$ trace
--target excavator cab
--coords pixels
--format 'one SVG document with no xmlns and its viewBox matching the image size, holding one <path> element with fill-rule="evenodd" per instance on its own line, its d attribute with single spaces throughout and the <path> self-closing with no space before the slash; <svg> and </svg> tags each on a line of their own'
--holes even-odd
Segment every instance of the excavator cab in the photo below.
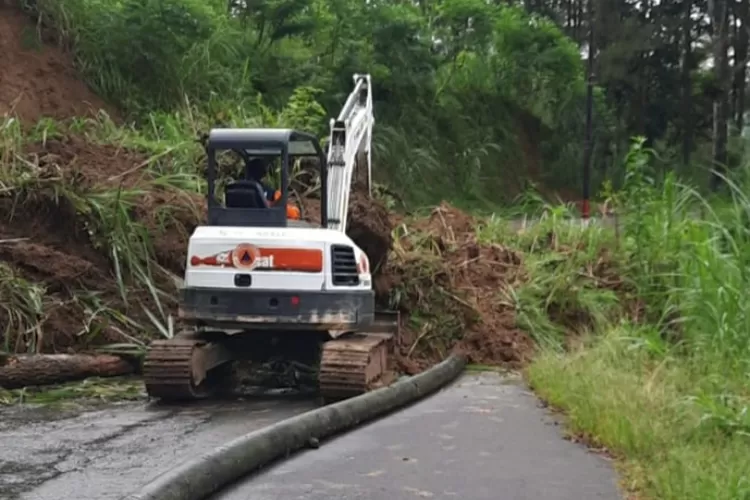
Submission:
<svg viewBox="0 0 750 500">
<path fill-rule="evenodd" d="M 326 157 L 314 135 L 289 129 L 213 129 L 210 133 L 206 146 L 208 161 L 207 177 L 208 187 L 208 224 L 214 226 L 269 227 L 287 227 L 289 222 L 299 218 L 299 209 L 289 204 L 290 163 L 293 157 L 317 157 L 321 166 L 321 227 L 327 227 L 327 174 Z M 217 152 L 231 150 L 240 156 L 245 163 L 245 177 L 231 183 L 225 188 L 223 204 L 216 197 L 217 173 Z M 270 201 L 256 167 L 251 166 L 259 161 L 268 164 L 278 161 L 281 187 Z"/>
</svg>

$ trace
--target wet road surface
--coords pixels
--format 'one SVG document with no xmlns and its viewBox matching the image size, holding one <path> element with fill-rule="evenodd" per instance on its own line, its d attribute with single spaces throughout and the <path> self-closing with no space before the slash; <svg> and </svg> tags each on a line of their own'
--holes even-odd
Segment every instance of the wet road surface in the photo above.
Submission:
<svg viewBox="0 0 750 500">
<path fill-rule="evenodd" d="M 518 378 L 509 378 L 493 373 L 465 375 L 450 387 L 402 411 L 321 444 L 319 449 L 305 451 L 216 495 L 214 500 L 409 500 L 423 498 L 481 500 L 571 500 L 620 499 L 615 474 L 608 460 L 562 438 L 559 428 L 533 395 L 526 390 Z"/>
<path fill-rule="evenodd" d="M 71 411 L 49 408 L 40 409 L 8 408 L 0 410 L 0 499 L 47 500 L 99 500 L 118 499 L 189 458 L 241 435 L 315 407 L 314 401 L 277 398 L 246 402 L 236 401 L 187 404 L 181 407 L 142 403 L 123 403 L 96 410 Z"/>
</svg>

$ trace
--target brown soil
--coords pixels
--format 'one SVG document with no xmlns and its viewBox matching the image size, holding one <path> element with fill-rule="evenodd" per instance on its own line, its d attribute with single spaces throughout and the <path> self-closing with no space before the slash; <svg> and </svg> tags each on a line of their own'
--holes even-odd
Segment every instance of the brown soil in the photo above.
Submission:
<svg viewBox="0 0 750 500">
<path fill-rule="evenodd" d="M 380 305 L 397 307 L 405 313 L 407 327 L 399 342 L 399 359 L 403 369 L 414 373 L 456 351 L 464 352 L 472 362 L 522 364 L 534 349 L 530 338 L 516 328 L 513 307 L 503 299 L 502 291 L 523 278 L 521 257 L 502 246 L 479 245 L 474 236 L 475 219 L 444 203 L 427 219 L 407 222 L 409 233 L 394 243 L 391 231 L 400 220 L 358 188 L 352 193 L 348 234 L 367 253 L 376 275 L 375 289 Z M 128 310 L 118 297 L 109 254 L 94 244 L 81 217 L 64 197 L 55 203 L 55 193 L 42 185 L 23 199 L 0 198 L 0 259 L 27 279 L 45 285 L 47 292 L 41 350 L 47 352 L 85 345 L 86 339 L 76 336 L 91 315 L 72 292 L 82 289 L 99 291 L 100 299 L 132 317 L 138 317 L 137 303 Z M 42 117 L 62 119 L 89 114 L 94 109 L 107 107 L 77 78 L 69 55 L 50 46 L 37 51 L 23 47 L 31 25 L 22 13 L 0 7 L 0 61 L 4 70 L 0 79 L 0 114 L 13 110 L 24 122 L 32 123 Z M 75 192 L 110 191 L 120 187 L 127 191 L 147 185 L 144 155 L 115 146 L 96 144 L 78 135 L 65 138 L 55 138 L 25 147 L 26 159 L 39 169 L 43 178 L 63 178 Z M 151 188 L 147 192 L 133 195 L 133 215 L 152 235 L 156 260 L 171 272 L 183 274 L 188 236 L 196 224 L 205 217 L 204 200 L 199 196 Z M 307 197 L 300 202 L 307 220 L 320 221 L 319 201 Z M 120 341 L 120 333 L 105 322 L 97 341 Z M 175 216 L 166 227 L 161 220 L 162 207 Z M 23 341 L 14 346 L 23 351 Z M 0 316 L 0 326 L 8 321 Z"/>
<path fill-rule="evenodd" d="M 25 278 L 44 285 L 47 291 L 41 350 L 49 351 L 60 350 L 82 341 L 74 335 L 83 329 L 88 314 L 82 305 L 74 300 L 73 290 L 82 289 L 97 291 L 104 302 L 122 309 L 109 256 L 105 250 L 94 245 L 81 218 L 65 197 L 58 197 L 52 190 L 52 181 L 49 190 L 42 186 L 22 199 L 0 198 L 0 259 Z M 117 111 L 102 100 L 82 81 L 75 68 L 71 54 L 47 42 L 51 40 L 50 32 L 34 23 L 14 6 L 0 2 L 0 65 L 3 69 L 0 79 L 0 115 L 13 112 L 27 128 L 43 118 L 61 120 L 94 115 L 101 108 L 117 121 Z M 112 145 L 95 144 L 80 135 L 62 138 L 50 138 L 43 143 L 28 145 L 24 150 L 28 161 L 37 168 L 42 178 L 62 180 L 76 192 L 109 191 L 120 187 L 127 191 L 141 187 L 149 180 L 145 175 L 146 156 Z M 169 270 L 181 275 L 184 265 L 188 235 L 203 214 L 203 200 L 197 195 L 150 189 L 146 194 L 138 193 L 129 195 L 135 207 L 133 215 L 153 234 L 159 235 L 153 241 L 157 262 Z M 122 340 L 119 334 L 106 327 L 97 340 Z M 160 217 L 163 207 L 168 207 L 173 216 L 165 226 Z M 7 323 L 0 312 L 0 327 Z M 25 349 L 22 338 L 15 347 Z M 164 280 L 164 286 L 171 286 L 171 281 Z"/>
<path fill-rule="evenodd" d="M 24 124 L 32 124 L 43 118 L 62 120 L 72 117 L 82 117 L 96 114 L 99 109 L 105 109 L 113 118 L 117 113 L 93 93 L 77 75 L 71 56 L 58 48 L 47 45 L 40 45 L 36 27 L 25 14 L 12 7 L 0 3 L 0 66 L 2 70 L 0 77 L 0 116 L 9 112 L 15 113 Z"/>
<path fill-rule="evenodd" d="M 82 304 L 74 299 L 74 291 L 83 289 L 97 292 L 104 303 L 121 310 L 126 310 L 119 297 L 111 261 L 104 248 L 97 248 L 89 235 L 84 220 L 65 197 L 57 197 L 42 184 L 22 197 L 0 198 L 0 252 L 0 260 L 10 265 L 28 280 L 45 285 L 47 293 L 41 350 L 50 352 L 81 345 L 81 339 L 74 336 L 82 330 L 89 315 Z M 155 236 L 154 244 L 157 261 L 166 268 L 181 275 L 188 236 L 201 214 L 199 202 L 189 195 L 161 190 L 137 191 L 150 179 L 142 172 L 146 159 L 142 154 L 114 146 L 95 144 L 79 136 L 70 136 L 63 139 L 50 139 L 43 143 L 29 144 L 24 151 L 26 160 L 39 170 L 41 177 L 63 183 L 78 193 L 115 191 L 121 187 L 124 193 L 133 190 L 134 219 L 142 223 Z M 104 332 L 95 339 L 99 342 L 123 341 L 122 335 L 104 325 Z M 170 213 L 176 215 L 167 226 L 162 225 L 159 217 L 162 207 L 169 207 Z M 163 276 L 159 283 L 168 290 L 174 284 Z M 25 341 L 12 342 L 17 349 L 26 350 Z M 142 312 L 137 308 L 129 314 L 142 317 Z"/>
<path fill-rule="evenodd" d="M 150 233 L 159 236 L 154 238 L 153 243 L 156 260 L 163 267 L 181 278 L 185 270 L 187 249 L 190 235 L 198 224 L 207 220 L 206 202 L 204 197 L 195 193 L 180 191 L 152 191 L 142 197 L 138 207 L 135 212 L 135 218 L 143 223 Z M 168 213 L 169 217 L 160 217 Z"/>
<path fill-rule="evenodd" d="M 390 215 L 384 205 L 376 199 L 371 198 L 362 187 L 355 187 L 350 196 L 350 208 L 347 226 L 347 234 L 367 255 L 374 275 L 380 273 L 386 266 L 393 242 Z"/>
<path fill-rule="evenodd" d="M 75 334 L 83 328 L 86 317 L 83 306 L 74 302 L 70 290 L 80 288 L 100 291 L 105 300 L 114 295 L 114 283 L 108 258 L 91 241 L 82 221 L 66 198 L 60 197 L 43 183 L 22 198 L 0 198 L 0 259 L 24 278 L 45 285 L 46 291 L 41 350 L 62 349 L 76 342 Z M 59 120 L 92 115 L 104 108 L 114 119 L 117 113 L 93 93 L 79 78 L 70 55 L 56 47 L 39 43 L 40 34 L 28 16 L 5 2 L 0 4 L 0 65 L 3 69 L 0 78 L 0 114 L 13 113 L 28 127 L 45 117 Z M 27 159 L 37 169 L 41 178 L 52 180 L 61 178 L 77 190 L 85 190 L 106 182 L 108 177 L 124 172 L 142 160 L 138 155 L 109 146 L 92 146 L 82 139 L 74 137 L 62 140 L 50 139 L 44 144 L 31 145 L 26 149 Z M 24 338 L 15 346 L 23 350 Z M 0 317 L 0 326 L 5 326 L 6 318 Z"/>
<path fill-rule="evenodd" d="M 365 187 L 361 184 L 356 184 L 350 194 L 349 207 L 349 213 L 346 234 L 367 254 L 374 275 L 378 275 L 385 267 L 393 244 L 391 215 L 382 203 L 377 199 L 369 196 Z M 293 201 L 301 206 L 303 219 L 316 224 L 320 223 L 320 198 L 307 197 Z"/>
<path fill-rule="evenodd" d="M 0 260 L 10 265 L 22 278 L 44 285 L 46 289 L 45 314 L 41 326 L 43 333 L 39 349 L 51 351 L 67 347 L 73 343 L 75 334 L 83 328 L 84 316 L 82 308 L 68 307 L 71 300 L 70 288 L 91 286 L 95 289 L 113 281 L 107 270 L 108 264 L 87 243 L 78 228 L 69 224 L 70 219 L 66 220 L 56 215 L 56 210 L 41 206 L 35 211 L 30 204 L 17 210 L 12 220 L 0 219 Z M 33 339 L 19 338 L 10 341 L 16 350 L 27 350 L 26 342 Z M 0 324 L 5 325 L 7 319 L 0 312 Z M 5 210 L 10 204 L 6 198 L 2 204 Z"/>
<path fill-rule="evenodd" d="M 59 137 L 26 146 L 24 152 L 30 157 L 31 161 L 47 172 L 50 177 L 62 177 L 75 183 L 78 188 L 111 187 L 121 186 L 125 189 L 133 187 L 143 178 L 143 170 L 138 168 L 145 165 L 147 158 L 139 153 L 109 144 L 96 144 L 82 136 L 74 136 Z"/>
<path fill-rule="evenodd" d="M 503 291 L 523 279 L 522 259 L 517 253 L 498 245 L 481 245 L 474 236 L 477 223 L 473 218 L 444 202 L 429 217 L 406 224 L 410 234 L 401 238 L 382 276 L 376 280 L 376 289 L 379 295 L 398 295 L 397 305 L 407 317 L 417 318 L 417 321 L 408 321 L 400 342 L 399 362 L 404 371 L 411 373 L 421 370 L 444 358 L 451 352 L 461 352 L 473 363 L 522 366 L 534 352 L 534 343 L 527 334 L 516 327 L 513 305 L 503 298 Z"/>
</svg>

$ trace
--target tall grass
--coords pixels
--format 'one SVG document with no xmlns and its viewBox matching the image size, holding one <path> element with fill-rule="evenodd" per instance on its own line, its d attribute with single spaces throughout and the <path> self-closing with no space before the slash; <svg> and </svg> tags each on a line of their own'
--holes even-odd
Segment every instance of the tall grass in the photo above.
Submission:
<svg viewBox="0 0 750 500">
<path fill-rule="evenodd" d="M 196 175 L 197 165 L 187 168 L 188 159 L 194 154 L 193 148 L 184 146 L 185 140 L 167 147 L 155 137 L 144 136 L 131 129 L 117 127 L 104 115 L 95 120 L 74 119 L 64 124 L 45 119 L 24 131 L 13 115 L 5 115 L 0 122 L 0 197 L 11 201 L 15 210 L 3 215 L 10 219 L 24 204 L 33 203 L 54 207 L 70 207 L 88 232 L 93 245 L 110 261 L 113 280 L 119 293 L 120 304 L 102 300 L 96 291 L 82 289 L 80 284 L 67 283 L 70 300 L 65 306 L 85 310 L 87 318 L 81 326 L 81 332 L 69 332 L 92 342 L 105 324 L 131 338 L 135 335 L 170 334 L 172 296 L 171 289 L 165 289 L 158 283 L 169 283 L 169 273 L 155 262 L 153 243 L 165 226 L 177 222 L 169 209 L 160 211 L 161 225 L 153 235 L 141 221 L 135 219 L 134 210 L 140 201 L 153 190 L 165 192 L 199 192 L 203 186 L 202 179 Z M 26 143 L 42 143 L 68 134 L 84 135 L 92 142 L 103 142 L 137 149 L 147 158 L 142 164 L 133 166 L 133 172 L 142 179 L 132 187 L 122 188 L 116 178 L 105 184 L 92 186 L 84 183 L 71 171 L 68 165 L 52 163 L 40 164 L 38 156 L 25 154 Z M 46 319 L 46 307 L 50 301 L 44 286 L 21 278 L 21 272 L 5 263 L 0 271 L 0 299 L 4 304 L 2 311 L 7 323 L 3 336 L 6 350 L 38 350 L 42 344 L 43 323 Z M 146 318 L 145 325 L 127 317 L 128 312 Z M 40 237 L 30 233 L 26 239 L 33 243 L 40 243 Z M 15 240 L 2 240 L 0 244 L 13 245 Z"/>
<path fill-rule="evenodd" d="M 652 153 L 637 140 L 627 157 L 625 185 L 615 198 L 624 214 L 617 262 L 642 303 L 642 316 L 621 315 L 619 321 L 599 323 L 583 348 L 564 354 L 549 350 L 532 364 L 527 375 L 542 396 L 568 411 L 574 429 L 591 437 L 626 459 L 628 484 L 655 499 L 734 499 L 750 497 L 750 454 L 746 453 L 750 438 L 750 306 L 746 291 L 750 285 L 750 202 L 745 175 L 727 180 L 730 196 L 721 202 L 709 201 L 670 174 L 657 183 L 652 166 Z M 543 271 L 536 273 L 536 282 L 548 279 Z"/>
</svg>

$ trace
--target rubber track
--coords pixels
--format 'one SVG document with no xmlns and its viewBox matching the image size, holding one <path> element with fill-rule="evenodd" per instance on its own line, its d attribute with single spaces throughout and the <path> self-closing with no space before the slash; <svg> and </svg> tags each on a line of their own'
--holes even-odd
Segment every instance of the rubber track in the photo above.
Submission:
<svg viewBox="0 0 750 500">
<path fill-rule="evenodd" d="M 373 389 L 383 377 L 387 368 L 387 350 L 388 340 L 381 336 L 372 336 L 364 334 L 356 334 L 351 337 L 342 338 L 326 342 L 323 346 L 319 375 L 319 381 L 320 393 L 323 398 L 330 401 L 345 399 L 365 393 Z M 379 373 L 374 375 L 373 370 Z"/>
<path fill-rule="evenodd" d="M 143 371 L 147 393 L 152 397 L 173 400 L 199 399 L 208 395 L 193 385 L 192 362 L 193 350 L 201 343 L 199 339 L 186 338 L 174 338 L 167 340 L 159 340 L 152 342 L 144 361 Z"/>
</svg>

